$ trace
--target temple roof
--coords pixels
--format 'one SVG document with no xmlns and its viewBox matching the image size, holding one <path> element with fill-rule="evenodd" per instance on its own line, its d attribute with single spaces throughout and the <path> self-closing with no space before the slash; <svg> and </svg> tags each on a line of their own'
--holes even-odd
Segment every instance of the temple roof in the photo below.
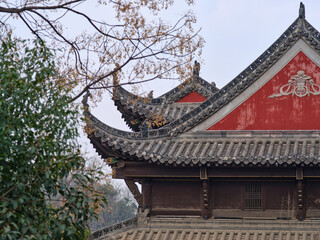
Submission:
<svg viewBox="0 0 320 240">
<path fill-rule="evenodd" d="M 212 239 L 215 240 L 237 240 L 241 239 L 252 240 L 264 239 L 275 240 L 282 240 L 280 239 L 292 240 L 303 239 L 301 240 L 313 239 L 315 240 L 320 238 L 318 226 L 319 226 L 319 220 L 306 220 L 302 223 L 295 220 L 279 220 L 271 219 L 267 220 L 257 219 L 231 219 L 233 220 L 221 219 L 205 220 L 193 217 L 156 217 L 146 219 L 142 222 L 136 218 L 122 223 L 111 226 L 93 233 L 91 239 L 107 240 L 127 240 L 150 239 L 173 240 L 187 239 L 206 240 Z"/>
<path fill-rule="evenodd" d="M 142 128 L 137 132 L 127 132 L 115 129 L 102 123 L 87 110 L 85 114 L 88 120 L 89 137 L 102 158 L 115 157 L 120 159 L 146 161 L 152 163 L 157 163 L 177 165 L 237 165 L 241 166 L 248 165 L 262 166 L 275 165 L 319 165 L 320 155 L 319 150 L 320 130 L 311 131 L 205 131 L 196 129 L 197 126 L 216 113 L 251 86 L 277 62 L 296 44 L 303 43 L 320 57 L 320 33 L 310 25 L 304 17 L 304 11 L 300 9 L 299 16 L 283 34 L 259 57 L 227 85 L 210 96 L 207 83 L 202 82 L 200 78 L 196 78 L 199 89 L 208 89 L 202 93 L 209 98 L 188 111 L 181 110 L 177 116 L 171 112 L 172 118 L 163 126 L 157 129 Z M 155 111 L 156 106 L 166 106 L 162 103 L 172 103 L 182 96 L 177 88 L 157 99 L 152 99 L 149 105 L 142 100 L 137 100 L 143 110 L 135 110 L 137 115 L 147 117 L 148 113 Z M 124 88 L 118 88 L 117 93 L 123 92 L 118 96 L 131 96 L 127 91 L 124 95 Z M 131 101 L 123 100 L 126 104 Z"/>
<path fill-rule="evenodd" d="M 167 124 L 187 113 L 199 106 L 201 102 L 183 103 L 177 101 L 193 92 L 195 92 L 205 99 L 209 98 L 218 91 L 218 90 L 214 83 L 210 84 L 199 76 L 199 71 L 200 67 L 199 63 L 195 62 L 195 66 L 193 72 L 193 76 L 173 89 L 157 98 L 153 98 L 152 92 L 150 92 L 148 97 L 143 97 L 130 93 L 120 85 L 115 87 L 113 93 L 113 99 L 115 104 L 129 127 L 135 131 L 139 131 L 139 126 L 147 119 L 152 119 L 157 116 L 161 116 L 163 124 Z M 160 126 L 152 126 L 156 128 Z"/>
<path fill-rule="evenodd" d="M 179 136 L 170 138 L 154 136 L 155 137 L 144 136 L 144 132 L 135 133 L 118 130 L 105 125 L 88 112 L 88 126 L 91 132 L 88 136 L 98 152 L 103 158 L 114 157 L 120 159 L 146 161 L 152 163 L 157 163 L 177 165 L 181 165 L 218 166 L 222 165 L 257 166 L 267 166 L 274 165 L 278 166 L 289 165 L 320 165 L 320 131 L 225 131 L 186 133 Z"/>
</svg>

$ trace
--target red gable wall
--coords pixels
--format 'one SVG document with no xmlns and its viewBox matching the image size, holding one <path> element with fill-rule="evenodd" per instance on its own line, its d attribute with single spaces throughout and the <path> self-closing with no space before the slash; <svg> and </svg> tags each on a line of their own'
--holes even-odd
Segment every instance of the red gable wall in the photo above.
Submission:
<svg viewBox="0 0 320 240">
<path fill-rule="evenodd" d="M 288 80 L 293 76 L 297 75 L 297 72 L 301 70 L 313 79 L 316 84 L 320 84 L 320 68 L 308 58 L 303 52 L 299 52 L 289 63 L 260 89 L 239 106 L 221 120 L 206 130 L 315 130 L 320 129 L 320 95 L 313 95 L 301 97 L 294 95 L 295 96 L 290 95 L 271 98 L 268 97 L 279 92 L 279 88 L 288 83 Z"/>
<path fill-rule="evenodd" d="M 192 103 L 197 102 L 203 102 L 208 99 L 205 98 L 205 97 L 198 93 L 194 91 L 190 93 L 185 96 L 176 102 L 188 102 Z"/>
</svg>

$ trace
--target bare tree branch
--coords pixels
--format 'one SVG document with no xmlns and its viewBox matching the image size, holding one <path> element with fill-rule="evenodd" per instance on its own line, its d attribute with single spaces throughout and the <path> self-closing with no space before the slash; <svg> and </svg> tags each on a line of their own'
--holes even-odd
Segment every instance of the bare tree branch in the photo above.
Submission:
<svg viewBox="0 0 320 240">
<path fill-rule="evenodd" d="M 193 58 L 198 56 L 203 45 L 203 39 L 198 35 L 199 31 L 194 31 L 192 26 L 195 21 L 193 15 L 185 14 L 172 25 L 165 23 L 156 15 L 171 5 L 173 1 L 167 0 L 130 1 L 120 0 L 54 0 L 50 1 L 44 0 L 32 1 L 26 0 L 16 1 L 2 0 L 0 6 L 0 19 L 4 19 L 1 23 L 0 27 L 10 27 L 6 20 L 12 18 L 21 20 L 29 31 L 35 36 L 44 40 L 54 49 L 58 49 L 56 56 L 58 78 L 57 83 L 70 89 L 70 93 L 74 94 L 72 101 L 76 101 L 80 97 L 89 89 L 99 91 L 104 88 L 113 88 L 112 78 L 116 73 L 120 85 L 129 85 L 151 81 L 157 78 L 166 79 L 185 79 L 191 72 L 190 62 Z M 93 19 L 82 7 L 89 2 L 103 8 L 108 12 L 113 11 L 114 17 L 106 17 L 105 21 L 99 20 L 96 15 Z M 70 23 L 67 17 L 72 17 L 79 21 L 79 26 L 84 25 L 83 32 L 75 33 L 68 31 L 65 25 Z M 144 16 L 142 8 L 150 12 L 151 16 Z"/>
</svg>

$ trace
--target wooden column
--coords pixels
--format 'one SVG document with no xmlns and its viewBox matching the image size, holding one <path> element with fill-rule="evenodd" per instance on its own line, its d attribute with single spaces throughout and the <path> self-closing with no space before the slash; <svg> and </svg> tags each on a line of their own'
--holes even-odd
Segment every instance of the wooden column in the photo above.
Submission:
<svg viewBox="0 0 320 240">
<path fill-rule="evenodd" d="M 143 210 L 148 209 L 151 213 L 152 207 L 152 183 L 150 178 L 147 178 L 143 180 L 142 185 L 142 192 L 143 198 L 142 202 L 143 202 L 142 206 Z"/>
<path fill-rule="evenodd" d="M 204 167 L 203 166 L 200 170 L 200 177 L 202 186 L 201 189 L 202 189 L 201 196 L 201 216 L 205 219 L 207 219 L 211 217 L 209 201 L 209 196 L 210 196 L 209 192 L 210 188 L 208 179 L 207 174 L 207 169 Z"/>
<path fill-rule="evenodd" d="M 303 177 L 303 169 L 301 168 L 297 168 L 296 170 L 297 188 L 296 186 L 297 192 L 297 203 L 298 201 L 297 208 L 297 216 L 296 214 L 297 219 L 301 221 L 305 219 L 306 215 L 305 196 L 304 186 Z"/>
<path fill-rule="evenodd" d="M 201 216 L 205 219 L 207 219 L 211 217 L 210 209 L 209 204 L 209 184 L 208 180 L 202 180 L 202 201 L 201 212 Z"/>
</svg>

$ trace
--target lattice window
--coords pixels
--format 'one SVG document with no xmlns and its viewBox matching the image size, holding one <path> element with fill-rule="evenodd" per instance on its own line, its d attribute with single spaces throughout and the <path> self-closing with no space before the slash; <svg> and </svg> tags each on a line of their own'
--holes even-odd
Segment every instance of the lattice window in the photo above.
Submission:
<svg viewBox="0 0 320 240">
<path fill-rule="evenodd" d="M 261 204 L 261 195 L 262 197 L 261 190 L 261 184 L 253 183 L 247 183 L 245 187 L 245 209 L 248 210 L 260 210 L 262 209 Z"/>
</svg>

